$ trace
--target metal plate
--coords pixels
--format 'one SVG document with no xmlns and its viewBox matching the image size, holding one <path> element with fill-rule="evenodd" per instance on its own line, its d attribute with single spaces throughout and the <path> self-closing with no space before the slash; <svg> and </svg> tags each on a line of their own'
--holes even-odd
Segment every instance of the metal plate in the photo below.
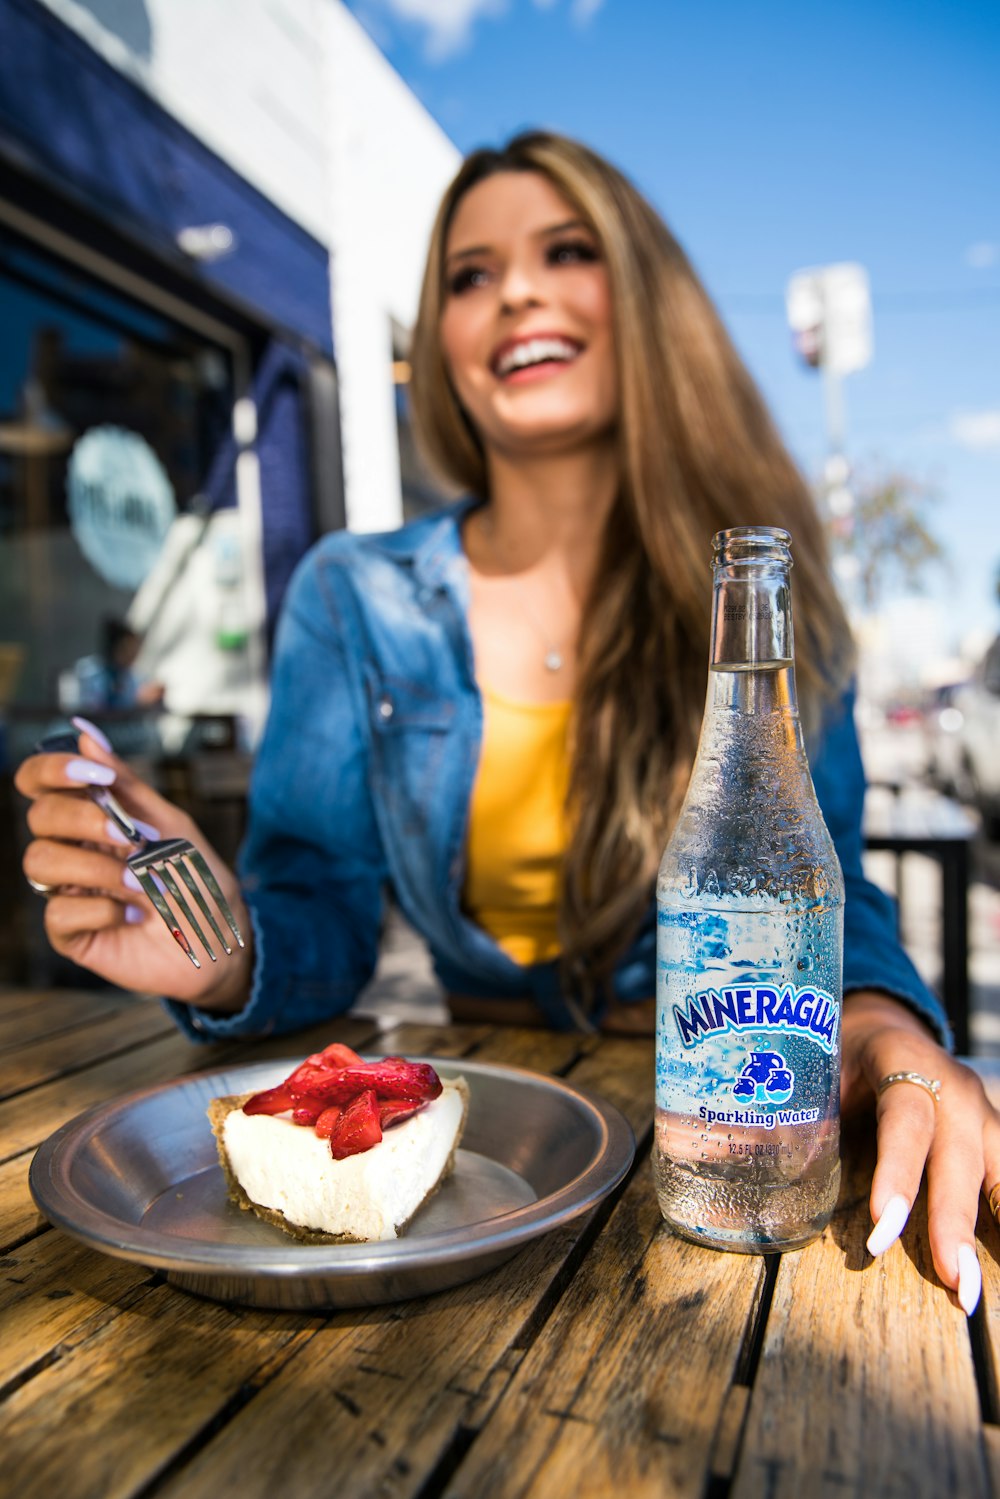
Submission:
<svg viewBox="0 0 1000 1499">
<path fill-rule="evenodd" d="M 424 1057 L 445 1077 L 463 1075 L 471 1088 L 468 1121 L 453 1175 L 417 1214 L 401 1239 L 361 1245 L 305 1245 L 229 1203 L 206 1111 L 211 1098 L 272 1087 L 287 1075 L 288 1062 L 257 1064 L 179 1079 L 93 1108 L 57 1130 L 36 1151 L 28 1178 L 35 1201 L 51 1223 L 102 1252 L 163 1270 L 172 1284 L 212 1299 L 256 1306 L 315 1310 L 390 1302 L 434 1292 L 480 1275 L 501 1263 L 525 1244 L 593 1207 L 624 1178 L 634 1156 L 634 1138 L 629 1124 L 612 1104 L 556 1080 L 516 1068 Z"/>
</svg>

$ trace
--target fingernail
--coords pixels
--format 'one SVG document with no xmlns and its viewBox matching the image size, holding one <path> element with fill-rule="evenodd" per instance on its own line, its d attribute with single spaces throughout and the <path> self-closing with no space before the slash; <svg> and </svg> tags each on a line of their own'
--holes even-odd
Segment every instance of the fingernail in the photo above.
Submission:
<svg viewBox="0 0 1000 1499">
<path fill-rule="evenodd" d="M 138 907 L 131 905 L 126 905 L 124 912 L 124 919 L 127 924 L 141 924 L 145 919 L 145 913 Z"/>
<path fill-rule="evenodd" d="M 982 1277 L 981 1268 L 974 1247 L 967 1244 L 959 1246 L 957 1258 L 959 1277 L 957 1296 L 960 1304 L 967 1316 L 971 1316 L 980 1298 L 982 1286 Z"/>
<path fill-rule="evenodd" d="M 116 779 L 116 773 L 113 768 L 81 758 L 70 761 L 66 767 L 65 772 L 68 778 L 79 783 L 92 785 L 107 786 L 111 785 Z"/>
<path fill-rule="evenodd" d="M 128 839 L 113 820 L 108 819 L 106 823 L 106 833 L 110 841 L 122 845 L 132 847 L 132 841 Z M 133 818 L 133 823 L 137 830 L 148 840 L 157 840 L 161 836 L 158 829 L 137 819 Z"/>
<path fill-rule="evenodd" d="M 867 1251 L 874 1257 L 881 1255 L 898 1239 L 909 1215 L 910 1206 L 905 1197 L 897 1193 L 887 1201 L 867 1240 Z"/>
<path fill-rule="evenodd" d="M 109 740 L 100 728 L 82 716 L 72 717 L 71 723 L 80 731 L 87 733 L 101 748 L 109 753 L 113 752 L 113 748 Z"/>
</svg>

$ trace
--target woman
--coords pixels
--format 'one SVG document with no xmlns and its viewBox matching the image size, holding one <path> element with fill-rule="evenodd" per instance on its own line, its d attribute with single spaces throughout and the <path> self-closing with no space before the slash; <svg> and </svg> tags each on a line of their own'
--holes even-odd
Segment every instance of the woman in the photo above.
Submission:
<svg viewBox="0 0 1000 1499">
<path fill-rule="evenodd" d="M 712 532 L 731 524 L 782 523 L 794 535 L 798 680 L 818 793 L 846 873 L 847 897 L 842 1087 L 846 1108 L 869 1103 L 881 1080 L 906 1072 L 941 1082 L 940 1105 L 927 1086 L 887 1086 L 878 1099 L 879 1156 L 871 1196 L 874 1253 L 898 1237 L 927 1164 L 936 1270 L 969 1312 L 980 1294 L 974 1232 L 979 1188 L 1000 1178 L 1000 1127 L 976 1077 L 947 1056 L 944 1016 L 895 941 L 890 905 L 861 875 L 862 770 L 851 716 L 849 632 L 827 573 L 820 526 L 807 492 L 683 253 L 648 204 L 613 168 L 579 144 L 537 132 L 468 159 L 445 197 L 433 235 L 413 350 L 414 412 L 430 457 L 471 498 L 389 536 L 326 536 L 301 566 L 288 596 L 276 647 L 271 714 L 255 768 L 241 886 L 227 870 L 223 887 L 252 943 L 241 957 L 196 974 L 134 886 L 112 828 L 79 787 L 112 782 L 127 807 L 161 832 L 205 841 L 188 820 L 137 780 L 85 723 L 80 756 L 37 755 L 20 767 L 18 786 L 32 801 L 25 874 L 50 891 L 46 926 L 56 949 L 119 984 L 164 992 L 187 1033 L 210 1037 L 301 1026 L 345 1010 L 373 972 L 383 886 L 388 882 L 429 945 L 455 1014 L 634 1029 L 651 1026 L 654 977 L 653 875 L 690 771 L 704 696 L 709 624 L 708 548 Z"/>
</svg>

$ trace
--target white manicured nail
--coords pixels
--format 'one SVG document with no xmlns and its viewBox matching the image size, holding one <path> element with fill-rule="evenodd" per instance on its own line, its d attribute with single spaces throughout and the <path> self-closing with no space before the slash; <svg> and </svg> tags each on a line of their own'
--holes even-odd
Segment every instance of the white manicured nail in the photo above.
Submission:
<svg viewBox="0 0 1000 1499">
<path fill-rule="evenodd" d="M 108 786 L 116 780 L 116 772 L 110 767 L 82 758 L 78 758 L 70 761 L 65 768 L 65 774 L 69 779 L 78 783 L 101 786 Z"/>
<path fill-rule="evenodd" d="M 898 1239 L 909 1215 L 910 1205 L 900 1193 L 891 1197 L 885 1205 L 867 1240 L 867 1251 L 874 1257 L 881 1255 Z"/>
<path fill-rule="evenodd" d="M 86 733 L 107 752 L 112 752 L 112 746 L 107 737 L 100 728 L 87 719 L 81 716 L 75 716 L 71 721 L 78 730 Z"/>
<path fill-rule="evenodd" d="M 957 1258 L 959 1277 L 957 1296 L 960 1304 L 967 1316 L 971 1316 L 980 1298 L 982 1286 L 982 1276 L 980 1264 L 973 1246 L 966 1244 L 959 1247 Z"/>
</svg>

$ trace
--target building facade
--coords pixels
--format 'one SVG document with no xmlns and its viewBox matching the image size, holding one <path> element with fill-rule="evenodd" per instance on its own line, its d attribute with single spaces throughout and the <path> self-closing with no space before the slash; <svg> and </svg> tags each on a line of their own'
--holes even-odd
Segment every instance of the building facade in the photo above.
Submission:
<svg viewBox="0 0 1000 1499">
<path fill-rule="evenodd" d="M 14 764 L 41 728 L 75 708 L 104 718 L 122 750 L 196 748 L 210 720 L 228 719 L 251 748 L 267 710 L 267 643 L 292 569 L 315 536 L 338 525 L 381 530 L 438 498 L 411 459 L 403 394 L 394 383 L 415 311 L 424 248 L 436 202 L 457 164 L 457 152 L 339 0 L 0 0 L 0 354 L 0 707 L 5 713 L 7 763 Z"/>
</svg>

